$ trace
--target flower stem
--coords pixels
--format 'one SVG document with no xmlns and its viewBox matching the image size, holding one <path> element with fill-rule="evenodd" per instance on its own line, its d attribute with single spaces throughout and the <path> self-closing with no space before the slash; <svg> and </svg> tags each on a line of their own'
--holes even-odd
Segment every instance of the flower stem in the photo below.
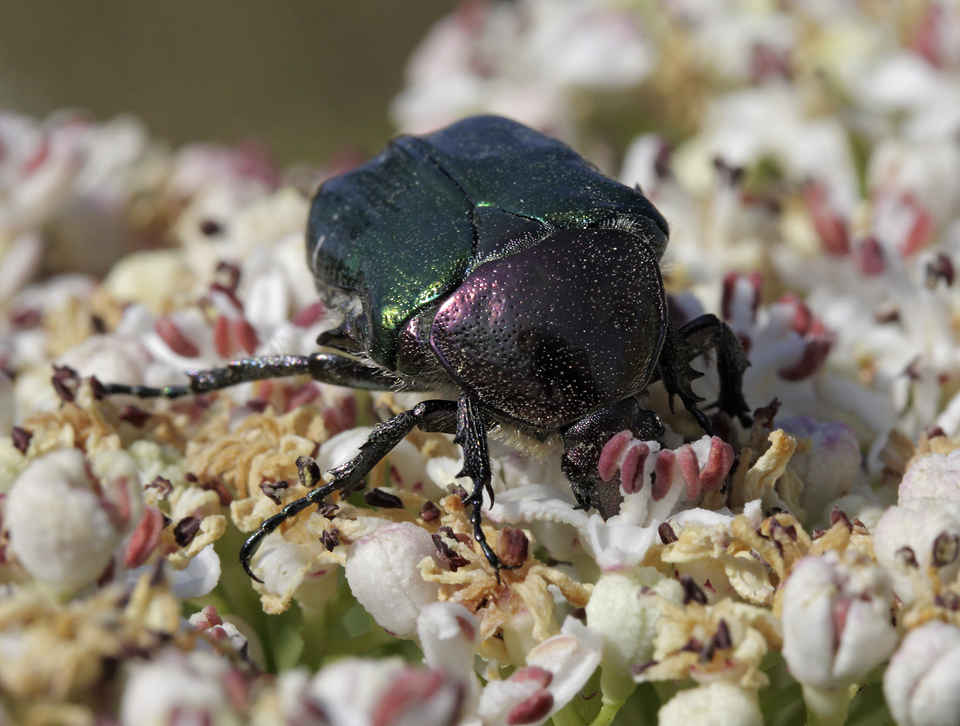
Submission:
<svg viewBox="0 0 960 726">
<path fill-rule="evenodd" d="M 807 726 L 838 726 L 845 723 L 850 699 L 850 688 L 842 685 L 832 689 L 825 689 L 803 684 L 803 692 L 807 715 Z"/>
<path fill-rule="evenodd" d="M 552 716 L 551 719 L 553 726 L 583 726 L 583 723 L 570 703 L 568 704 Z"/>
<path fill-rule="evenodd" d="M 619 711 L 623 705 L 624 701 L 604 701 L 600 711 L 589 726 L 610 726 Z"/>
</svg>

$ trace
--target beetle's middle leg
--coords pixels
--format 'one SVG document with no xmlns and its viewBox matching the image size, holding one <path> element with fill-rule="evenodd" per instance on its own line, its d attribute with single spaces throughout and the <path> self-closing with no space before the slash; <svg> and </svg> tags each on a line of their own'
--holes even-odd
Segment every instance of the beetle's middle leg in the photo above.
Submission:
<svg viewBox="0 0 960 726">
<path fill-rule="evenodd" d="M 474 538 L 479 545 L 485 557 L 495 572 L 498 582 L 500 569 L 513 569 L 517 567 L 504 564 L 494 552 L 487 541 L 482 529 L 482 508 L 485 491 L 490 504 L 494 504 L 494 493 L 491 482 L 492 478 L 488 449 L 486 427 L 483 416 L 475 402 L 468 394 L 462 393 L 457 408 L 456 436 L 453 440 L 463 448 L 464 466 L 457 476 L 469 476 L 473 482 L 473 490 L 463 503 L 471 506 L 470 520 L 473 526 Z"/>
<path fill-rule="evenodd" d="M 250 569 L 251 561 L 263 539 L 274 531 L 284 522 L 313 504 L 318 504 L 335 491 L 342 491 L 345 495 L 355 490 L 369 472 L 417 426 L 429 431 L 447 430 L 452 427 L 457 406 L 456 402 L 444 400 L 429 400 L 420 403 L 412 409 L 402 412 L 375 427 L 354 458 L 342 465 L 331 470 L 332 481 L 313 489 L 304 497 L 288 504 L 277 514 L 265 520 L 254 534 L 245 542 L 240 551 L 240 561 L 245 571 L 253 579 L 262 582 Z M 301 481 L 307 488 L 315 484 L 316 474 L 311 474 L 309 466 L 298 466 Z"/>
</svg>

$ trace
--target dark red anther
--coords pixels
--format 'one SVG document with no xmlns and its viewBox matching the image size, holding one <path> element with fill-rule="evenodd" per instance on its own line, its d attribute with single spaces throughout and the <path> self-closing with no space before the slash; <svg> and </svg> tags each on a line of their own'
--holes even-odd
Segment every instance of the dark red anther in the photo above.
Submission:
<svg viewBox="0 0 960 726">
<path fill-rule="evenodd" d="M 680 583 L 683 588 L 684 593 L 683 598 L 683 603 L 686 604 L 693 602 L 703 605 L 707 605 L 707 598 L 705 593 L 697 584 L 692 577 L 684 575 L 679 578 Z"/>
<path fill-rule="evenodd" d="M 668 545 L 678 541 L 678 537 L 669 522 L 665 521 L 659 525 L 658 532 L 660 539 L 663 544 Z"/>
<path fill-rule="evenodd" d="M 518 567 L 522 565 L 527 561 L 528 555 L 529 541 L 524 532 L 520 529 L 504 528 L 501 533 L 500 539 L 498 545 L 499 555 L 502 562 L 509 567 Z"/>
<path fill-rule="evenodd" d="M 223 621 L 216 609 L 214 605 L 208 605 L 203 607 L 199 614 L 201 616 L 193 621 L 193 627 L 200 631 L 204 631 L 214 627 L 223 625 Z"/>
<path fill-rule="evenodd" d="M 835 525 L 839 522 L 843 522 L 844 526 L 849 530 L 852 531 L 852 524 L 849 518 L 844 511 L 843 511 L 837 506 L 835 504 L 830 513 L 830 523 L 831 527 Z"/>
<path fill-rule="evenodd" d="M 20 453 L 25 455 L 29 447 L 30 442 L 33 436 L 32 432 L 17 426 L 11 428 L 11 436 L 12 442 L 15 447 Z"/>
<path fill-rule="evenodd" d="M 431 535 L 433 541 L 441 560 L 447 564 L 451 571 L 456 572 L 459 568 L 469 564 L 469 560 L 459 555 L 446 541 L 445 542 L 442 533 L 438 532 Z"/>
<path fill-rule="evenodd" d="M 325 306 L 320 302 L 316 302 L 298 311 L 291 319 L 292 324 L 298 327 L 304 328 L 308 328 L 322 318 L 327 312 Z"/>
<path fill-rule="evenodd" d="M 328 552 L 332 552 L 341 542 L 340 531 L 335 528 L 330 528 L 323 532 L 320 537 L 321 543 Z"/>
<path fill-rule="evenodd" d="M 419 511 L 420 518 L 425 522 L 435 522 L 440 520 L 441 516 L 440 510 L 433 502 L 428 500 L 423 503 Z"/>
<path fill-rule="evenodd" d="M 886 265 L 884 252 L 875 236 L 869 236 L 860 243 L 857 248 L 857 262 L 862 273 L 866 276 L 872 276 L 880 274 L 884 271 Z"/>
<path fill-rule="evenodd" d="M 160 543 L 162 531 L 165 526 L 164 515 L 157 507 L 147 505 L 144 509 L 143 514 L 127 545 L 124 556 L 124 564 L 129 570 L 142 566 Z"/>
<path fill-rule="evenodd" d="M 655 501 L 660 501 L 665 498 L 669 491 L 672 483 L 674 468 L 676 461 L 676 455 L 671 449 L 663 449 L 658 454 L 652 479 L 652 487 L 651 498 Z"/>
<path fill-rule="evenodd" d="M 649 446 L 641 442 L 635 442 L 628 451 L 620 467 L 621 486 L 626 494 L 638 493 L 642 488 L 645 480 L 644 475 L 645 462 L 650 452 Z"/>
<path fill-rule="evenodd" d="M 158 497 L 162 500 L 165 500 L 173 490 L 173 486 L 170 480 L 158 475 L 155 479 L 144 487 L 146 489 L 157 489 Z"/>
<path fill-rule="evenodd" d="M 654 666 L 657 665 L 657 661 L 652 660 L 641 663 L 635 664 L 631 667 L 631 674 L 636 677 L 641 676 L 645 671 Z"/>
<path fill-rule="evenodd" d="M 609 482 L 616 473 L 620 457 L 624 449 L 632 439 L 632 435 L 629 431 L 625 430 L 612 437 L 603 447 L 598 463 L 598 473 L 602 481 Z"/>
<path fill-rule="evenodd" d="M 699 463 L 696 453 L 690 445 L 684 445 L 676 451 L 677 462 L 679 465 L 681 473 L 687 485 L 687 500 L 695 499 L 700 494 L 701 490 Z"/>
<path fill-rule="evenodd" d="M 803 352 L 799 360 L 789 366 L 785 366 L 778 370 L 778 375 L 785 380 L 792 381 L 798 381 L 813 375 L 820 367 L 826 359 L 832 347 L 832 336 L 824 335 L 806 340 Z"/>
<path fill-rule="evenodd" d="M 222 358 L 228 358 L 232 357 L 232 346 L 230 326 L 230 322 L 226 316 L 222 314 L 217 317 L 214 323 L 213 330 L 213 337 L 214 347 L 218 355 Z"/>
<path fill-rule="evenodd" d="M 926 208 L 918 202 L 910 195 L 905 195 L 903 203 L 914 212 L 914 223 L 900 249 L 901 254 L 905 257 L 909 257 L 926 247 L 933 234 L 933 222 L 930 214 Z"/>
<path fill-rule="evenodd" d="M 374 488 L 363 492 L 363 500 L 369 505 L 375 507 L 389 509 L 398 509 L 404 507 L 401 498 L 380 488 Z"/>
<path fill-rule="evenodd" d="M 713 637 L 713 642 L 717 649 L 723 650 L 733 648 L 733 643 L 728 624 L 722 618 L 719 623 L 716 631 Z"/>
<path fill-rule="evenodd" d="M 220 290 L 229 293 L 235 293 L 238 287 L 241 276 L 241 270 L 238 265 L 221 260 L 218 264 L 215 272 L 216 282 L 213 284 Z"/>
<path fill-rule="evenodd" d="M 745 275 L 739 272 L 731 271 L 724 276 L 721 306 L 721 314 L 725 320 L 730 320 L 733 316 L 733 304 L 738 294 L 742 294 L 745 284 L 752 288 L 749 305 L 751 313 L 751 322 L 755 321 L 762 295 L 763 279 L 761 273 L 754 271 Z"/>
<path fill-rule="evenodd" d="M 732 468 L 734 460 L 734 453 L 732 447 L 717 436 L 712 436 L 706 464 L 700 473 L 701 488 L 705 491 L 711 491 L 720 487 Z"/>
<path fill-rule="evenodd" d="M 275 504 L 280 506 L 281 502 L 281 493 L 289 487 L 289 483 L 283 479 L 275 482 L 267 481 L 261 482 L 259 487 L 263 494 Z"/>
<path fill-rule="evenodd" d="M 190 544 L 199 530 L 201 522 L 197 517 L 189 516 L 180 520 L 175 526 L 173 532 L 176 543 L 181 547 L 185 547 Z"/>
<path fill-rule="evenodd" d="M 32 154 L 23 161 L 20 167 L 20 172 L 24 177 L 28 177 L 38 170 L 48 159 L 51 149 L 49 133 L 44 132 L 39 142 Z"/>
<path fill-rule="evenodd" d="M 242 350 L 251 355 L 255 353 L 259 345 L 259 341 L 257 333 L 252 324 L 243 317 L 239 317 L 231 321 L 231 332 L 233 338 Z"/>
<path fill-rule="evenodd" d="M 792 77 L 792 73 L 789 55 L 785 50 L 761 43 L 754 43 L 750 58 L 750 80 L 755 84 L 772 79 L 777 80 L 789 81 Z"/>
<path fill-rule="evenodd" d="M 223 226 L 215 220 L 210 219 L 206 219 L 200 222 L 200 231 L 205 236 L 216 236 L 221 234 L 224 230 Z"/>
<path fill-rule="evenodd" d="M 954 562 L 960 552 L 960 538 L 956 533 L 941 532 L 935 539 L 932 550 L 932 562 L 935 567 L 944 567 Z"/>
<path fill-rule="evenodd" d="M 505 721 L 509 726 L 520 726 L 541 721 L 548 716 L 554 705 L 554 697 L 549 691 L 541 690 L 536 692 L 526 700 L 510 710 Z"/>
<path fill-rule="evenodd" d="M 850 250 L 849 235 L 846 222 L 831 206 L 828 199 L 828 189 L 824 183 L 817 181 L 811 181 L 806 188 L 806 199 L 815 229 L 821 241 L 824 250 L 830 254 L 840 256 L 849 254 Z"/>
<path fill-rule="evenodd" d="M 80 381 L 79 374 L 73 369 L 68 366 L 53 365 L 54 373 L 51 381 L 54 388 L 59 397 L 65 402 L 69 403 L 74 402 Z"/>
<path fill-rule="evenodd" d="M 119 419 L 132 425 L 137 428 L 142 428 L 150 418 L 152 414 L 149 412 L 132 405 L 127 405 L 118 414 Z"/>
<path fill-rule="evenodd" d="M 400 673 L 384 691 L 377 702 L 369 722 L 373 726 L 399 726 L 410 723 L 417 723 L 428 702 L 440 695 L 445 688 L 453 689 L 454 698 L 450 699 L 448 706 L 450 712 L 442 717 L 436 715 L 436 723 L 456 724 L 460 722 L 465 690 L 462 685 L 446 679 L 444 675 L 436 671 L 411 667 Z"/>
<path fill-rule="evenodd" d="M 915 569 L 920 568 L 914 550 L 908 546 L 904 546 L 895 551 L 895 557 L 904 565 Z"/>
<path fill-rule="evenodd" d="M 791 323 L 791 328 L 803 337 L 810 329 L 813 322 L 813 315 L 809 308 L 795 295 L 791 293 L 786 293 L 779 301 L 780 304 L 791 306 L 794 311 L 793 319 Z"/>
<path fill-rule="evenodd" d="M 671 175 L 671 164 L 673 152 L 673 146 L 666 140 L 660 138 L 653 166 L 653 170 L 659 179 L 665 179 Z"/>
<path fill-rule="evenodd" d="M 183 357 L 192 358 L 199 356 L 199 350 L 182 332 L 169 316 L 163 316 L 158 318 L 154 326 L 155 331 L 169 348 L 176 354 Z"/>
</svg>

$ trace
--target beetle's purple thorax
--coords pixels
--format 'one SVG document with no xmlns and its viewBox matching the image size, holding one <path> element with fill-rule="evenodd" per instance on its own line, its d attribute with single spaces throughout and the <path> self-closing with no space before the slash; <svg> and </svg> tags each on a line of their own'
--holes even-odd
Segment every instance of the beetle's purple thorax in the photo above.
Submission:
<svg viewBox="0 0 960 726">
<path fill-rule="evenodd" d="M 655 251 L 636 235 L 621 229 L 561 229 L 524 251 L 479 265 L 435 313 L 428 343 L 439 360 L 460 387 L 472 393 L 490 409 L 542 430 L 554 430 L 581 418 L 592 411 L 641 392 L 650 379 L 662 345 L 667 309 Z"/>
</svg>

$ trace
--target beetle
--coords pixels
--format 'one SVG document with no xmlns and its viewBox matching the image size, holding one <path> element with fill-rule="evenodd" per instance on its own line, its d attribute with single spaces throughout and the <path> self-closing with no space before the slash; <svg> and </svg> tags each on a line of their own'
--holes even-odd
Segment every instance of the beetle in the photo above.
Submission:
<svg viewBox="0 0 960 726">
<path fill-rule="evenodd" d="M 619 509 L 619 485 L 601 480 L 596 469 L 604 442 L 625 429 L 639 439 L 660 439 L 664 430 L 659 416 L 639 403 L 651 382 L 662 380 L 672 405 L 676 396 L 707 433 L 715 432 L 690 384 L 698 376 L 689 363 L 708 349 L 715 349 L 720 380 L 719 409 L 750 424 L 741 388 L 747 357 L 733 332 L 714 315 L 704 315 L 679 327 L 671 320 L 659 265 L 670 235 L 667 222 L 640 190 L 607 178 L 565 144 L 506 118 L 477 115 L 425 136 L 399 136 L 368 163 L 322 184 L 311 203 L 307 233 L 307 258 L 323 303 L 344 312 L 341 324 L 317 338 L 322 351 L 306 356 L 281 355 L 236 361 L 218 369 L 188 372 L 190 385 L 158 388 L 112 384 L 107 392 L 171 398 L 220 389 L 245 381 L 307 373 L 318 381 L 362 389 L 431 392 L 438 394 L 376 426 L 354 459 L 330 471 L 332 478 L 266 520 L 241 548 L 241 563 L 252 579 L 251 561 L 262 539 L 299 512 L 339 490 L 345 495 L 363 486 L 363 477 L 414 428 L 455 434 L 473 490 L 467 498 L 474 537 L 498 578 L 502 563 L 487 542 L 481 527 L 481 505 L 494 500 L 486 435 L 494 429 L 512 430 L 563 447 L 561 463 L 579 507 L 610 516 Z M 301 465 L 300 476 L 306 486 L 318 484 L 319 472 Z"/>
</svg>

